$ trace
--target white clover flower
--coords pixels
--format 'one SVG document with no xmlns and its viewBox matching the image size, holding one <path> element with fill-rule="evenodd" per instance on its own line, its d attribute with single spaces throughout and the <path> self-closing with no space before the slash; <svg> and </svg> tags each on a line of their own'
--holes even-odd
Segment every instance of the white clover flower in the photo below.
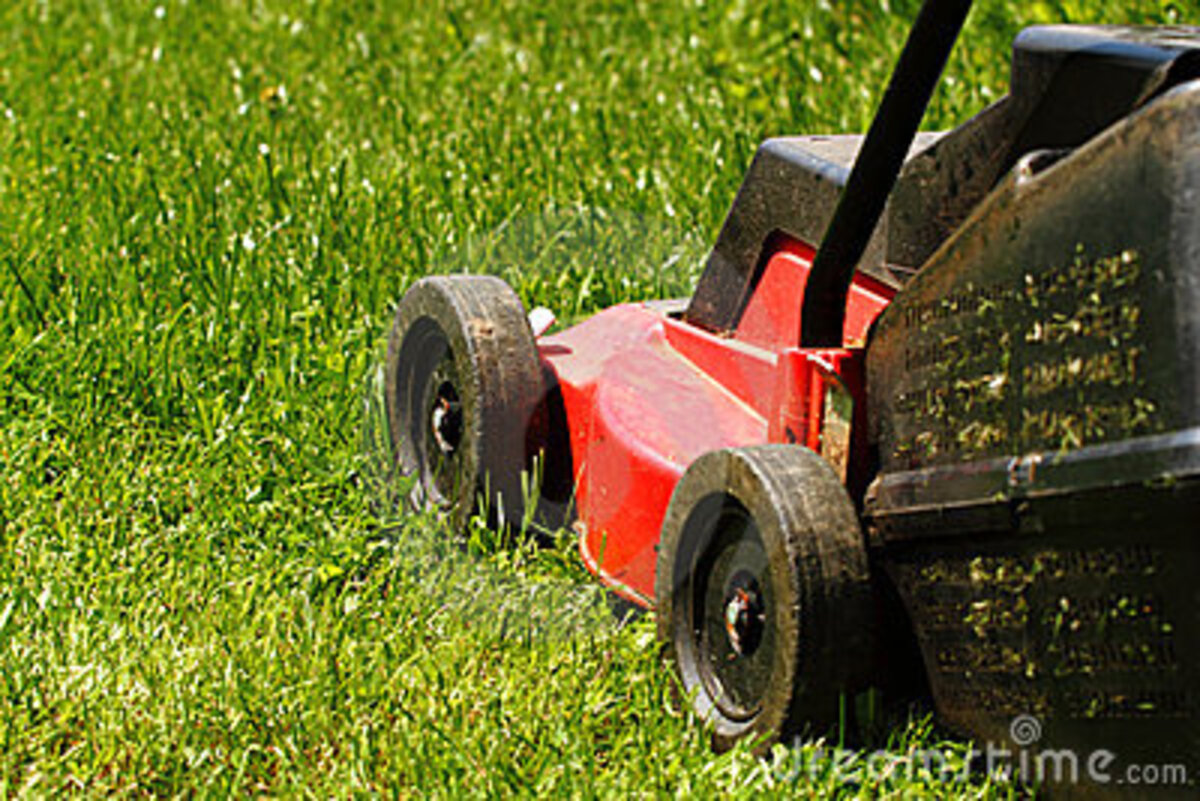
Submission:
<svg viewBox="0 0 1200 801">
<path fill-rule="evenodd" d="M 237 109 L 237 114 L 240 116 L 245 116 L 248 112 L 251 106 L 251 101 L 247 101 L 240 104 Z"/>
<path fill-rule="evenodd" d="M 257 248 L 257 244 L 248 231 L 241 238 L 241 247 L 248 252 L 252 252 Z"/>
<path fill-rule="evenodd" d="M 257 148 L 260 155 L 264 157 L 269 156 L 270 152 L 270 147 L 265 143 L 259 143 Z"/>
<path fill-rule="evenodd" d="M 166 10 L 164 6 L 160 5 L 155 7 L 153 14 L 155 18 L 161 20 L 166 16 Z"/>
</svg>

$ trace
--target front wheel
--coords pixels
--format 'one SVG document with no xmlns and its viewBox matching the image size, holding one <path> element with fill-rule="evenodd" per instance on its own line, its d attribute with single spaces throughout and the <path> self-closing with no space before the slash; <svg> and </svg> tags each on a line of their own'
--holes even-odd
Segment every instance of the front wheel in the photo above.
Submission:
<svg viewBox="0 0 1200 801">
<path fill-rule="evenodd" d="M 524 492 L 530 483 L 521 481 L 546 439 L 541 365 L 532 331 L 518 297 L 506 283 L 492 276 L 428 276 L 412 286 L 399 304 L 388 345 L 385 388 L 389 427 L 400 473 L 415 477 L 411 499 L 415 508 L 441 508 L 460 527 L 473 511 L 486 511 L 490 524 L 512 527 L 520 524 L 524 513 Z"/>
<path fill-rule="evenodd" d="M 766 743 L 797 733 L 806 725 L 822 728 L 837 722 L 840 701 L 861 689 L 871 667 L 874 611 L 865 545 L 852 501 L 831 468 L 817 454 L 795 445 L 767 445 L 710 452 L 696 460 L 681 478 L 666 513 L 657 561 L 656 604 L 659 638 L 696 713 L 712 725 L 714 745 L 721 750 L 748 736 Z"/>
</svg>

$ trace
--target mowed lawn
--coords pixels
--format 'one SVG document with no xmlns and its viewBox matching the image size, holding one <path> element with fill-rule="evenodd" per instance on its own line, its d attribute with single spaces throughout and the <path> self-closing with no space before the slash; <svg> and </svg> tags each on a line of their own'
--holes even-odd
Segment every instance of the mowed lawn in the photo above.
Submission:
<svg viewBox="0 0 1200 801">
<path fill-rule="evenodd" d="M 621 300 L 686 295 L 758 142 L 774 134 L 863 130 L 919 4 L 911 0 L 824 2 L 509 2 L 9 0 L 0 14 L 0 794 L 102 793 L 315 795 L 614 794 L 1010 794 L 981 780 L 965 786 L 924 771 L 856 784 L 822 757 L 804 769 L 783 747 L 767 762 L 738 751 L 714 757 L 701 724 L 675 712 L 649 620 L 618 628 L 563 532 L 558 549 L 504 549 L 478 527 L 462 542 L 427 517 L 404 515 L 386 475 L 387 443 L 379 426 L 380 364 L 393 307 L 409 283 L 429 272 L 495 272 L 513 282 L 527 304 L 545 304 L 570 321 Z M 978 2 L 926 124 L 935 128 L 961 121 L 1006 91 L 1009 40 L 1022 25 L 1048 21 L 1179 22 L 1182 5 L 1124 1 Z M 953 763 L 967 749 L 919 716 L 880 741 L 897 751 L 937 744 Z M 809 757 L 837 741 L 805 745 Z"/>
</svg>

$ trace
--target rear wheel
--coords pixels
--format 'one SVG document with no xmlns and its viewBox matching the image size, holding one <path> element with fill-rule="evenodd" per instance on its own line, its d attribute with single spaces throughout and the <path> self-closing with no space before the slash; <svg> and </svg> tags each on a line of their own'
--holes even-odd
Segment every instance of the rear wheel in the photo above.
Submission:
<svg viewBox="0 0 1200 801">
<path fill-rule="evenodd" d="M 543 388 L 541 367 L 533 335 L 519 299 L 505 282 L 490 276 L 438 276 L 421 279 L 408 290 L 398 307 L 388 346 L 385 388 L 389 426 L 400 472 L 415 478 L 410 498 L 416 508 L 434 507 L 445 510 L 458 526 L 484 502 L 490 523 L 501 526 L 519 524 L 525 511 L 521 473 L 529 469 L 544 440 Z"/>
<path fill-rule="evenodd" d="M 816 454 L 799 446 L 769 445 L 712 452 L 699 458 L 687 469 L 672 497 L 663 526 L 657 566 L 656 602 L 659 637 L 697 714 L 713 725 L 714 746 L 724 749 L 743 737 L 765 737 L 764 743 L 799 732 L 806 724 L 821 729 L 837 722 L 841 697 L 852 698 L 869 674 L 872 655 L 874 612 L 865 546 L 852 501 L 831 468 Z"/>
</svg>

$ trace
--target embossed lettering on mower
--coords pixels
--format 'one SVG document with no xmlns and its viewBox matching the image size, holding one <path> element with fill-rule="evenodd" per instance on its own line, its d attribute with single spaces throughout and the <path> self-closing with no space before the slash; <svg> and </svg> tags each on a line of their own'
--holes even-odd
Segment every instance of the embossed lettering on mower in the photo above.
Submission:
<svg viewBox="0 0 1200 801">
<path fill-rule="evenodd" d="M 1004 744 L 1014 715 L 1038 716 L 1045 747 L 1106 748 L 1129 758 L 1199 753 L 1200 479 L 1200 80 L 1200 31 L 1059 25 L 1027 29 L 1014 42 L 1011 93 L 948 134 L 915 133 L 970 3 L 930 0 L 923 6 L 868 135 L 782 138 L 761 145 L 690 301 L 622 304 L 557 334 L 535 333 L 512 290 L 494 277 L 431 277 L 414 284 L 398 308 L 387 361 L 387 402 L 401 472 L 415 476 L 412 499 L 463 516 L 485 506 L 494 524 L 513 525 L 526 511 L 521 476 L 539 452 L 544 456 L 543 508 L 571 506 L 586 566 L 620 597 L 656 610 L 658 630 L 683 689 L 722 747 L 748 736 L 763 742 L 836 721 L 841 701 L 904 670 L 902 635 L 913 638 L 941 720 L 977 738 Z"/>
</svg>

